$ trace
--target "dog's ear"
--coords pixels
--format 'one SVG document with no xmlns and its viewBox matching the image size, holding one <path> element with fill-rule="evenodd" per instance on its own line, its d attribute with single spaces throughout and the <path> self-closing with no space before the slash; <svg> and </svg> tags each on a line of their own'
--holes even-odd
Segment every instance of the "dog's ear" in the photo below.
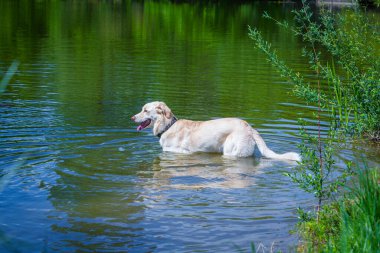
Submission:
<svg viewBox="0 0 380 253">
<path fill-rule="evenodd" d="M 165 103 L 161 102 L 156 108 L 156 112 L 159 114 L 163 114 L 167 119 L 168 117 L 168 119 L 172 117 L 172 113 L 169 107 L 167 107 Z"/>
<path fill-rule="evenodd" d="M 170 107 L 169 109 L 166 105 L 164 109 L 164 114 L 166 118 L 170 119 L 172 117 L 172 113 L 170 109 Z"/>
<path fill-rule="evenodd" d="M 164 110 L 161 104 L 157 106 L 156 106 L 155 110 L 156 108 L 156 113 L 159 114 L 164 114 Z"/>
</svg>

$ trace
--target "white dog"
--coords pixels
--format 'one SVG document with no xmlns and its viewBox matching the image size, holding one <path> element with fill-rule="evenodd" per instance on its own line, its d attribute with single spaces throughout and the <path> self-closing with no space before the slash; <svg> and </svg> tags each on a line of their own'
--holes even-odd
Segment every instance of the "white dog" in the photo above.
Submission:
<svg viewBox="0 0 380 253">
<path fill-rule="evenodd" d="M 168 151 L 182 153 L 207 152 L 213 152 L 222 153 L 226 156 L 245 157 L 253 155 L 255 146 L 256 145 L 263 156 L 269 158 L 301 161 L 299 154 L 293 152 L 289 152 L 284 154 L 277 154 L 268 148 L 259 133 L 246 122 L 237 118 L 224 118 L 206 121 L 177 120 L 167 105 L 163 102 L 151 102 L 143 106 L 142 111 L 131 118 L 135 122 L 140 124 L 137 128 L 138 131 L 149 127 L 153 127 L 153 135 L 160 137 L 160 144 L 164 151 Z"/>
</svg>

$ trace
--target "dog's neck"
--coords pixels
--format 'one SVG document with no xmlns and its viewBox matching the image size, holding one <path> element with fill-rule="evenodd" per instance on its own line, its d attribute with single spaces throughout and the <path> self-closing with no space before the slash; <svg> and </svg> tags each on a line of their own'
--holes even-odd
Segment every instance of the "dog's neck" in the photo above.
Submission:
<svg viewBox="0 0 380 253">
<path fill-rule="evenodd" d="M 173 117 L 170 123 L 167 125 L 166 126 L 163 131 L 162 131 L 156 135 L 158 138 L 161 138 L 162 134 L 164 134 L 177 120 L 177 118 L 175 117 Z"/>
</svg>

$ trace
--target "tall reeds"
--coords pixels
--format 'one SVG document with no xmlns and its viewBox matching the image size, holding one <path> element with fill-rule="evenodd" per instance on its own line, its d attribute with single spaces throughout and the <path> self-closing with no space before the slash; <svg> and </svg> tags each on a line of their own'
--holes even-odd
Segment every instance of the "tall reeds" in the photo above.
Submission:
<svg viewBox="0 0 380 253">
<path fill-rule="evenodd" d="M 360 172 L 358 176 L 358 181 L 347 191 L 346 196 L 337 202 L 333 202 L 325 206 L 321 209 L 319 222 L 315 219 L 308 220 L 299 224 L 299 232 L 303 239 L 299 251 L 304 252 L 379 252 L 380 246 L 380 197 L 379 172 L 375 169 L 370 169 L 366 168 L 365 171 Z"/>
</svg>

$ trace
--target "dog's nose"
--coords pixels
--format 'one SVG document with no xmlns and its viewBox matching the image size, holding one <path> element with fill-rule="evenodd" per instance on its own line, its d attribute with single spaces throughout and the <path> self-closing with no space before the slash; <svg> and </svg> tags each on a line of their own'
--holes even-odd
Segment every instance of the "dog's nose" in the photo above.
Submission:
<svg viewBox="0 0 380 253">
<path fill-rule="evenodd" d="M 133 121 L 135 121 L 136 117 L 135 119 L 135 116 L 132 116 L 131 119 Z"/>
</svg>

